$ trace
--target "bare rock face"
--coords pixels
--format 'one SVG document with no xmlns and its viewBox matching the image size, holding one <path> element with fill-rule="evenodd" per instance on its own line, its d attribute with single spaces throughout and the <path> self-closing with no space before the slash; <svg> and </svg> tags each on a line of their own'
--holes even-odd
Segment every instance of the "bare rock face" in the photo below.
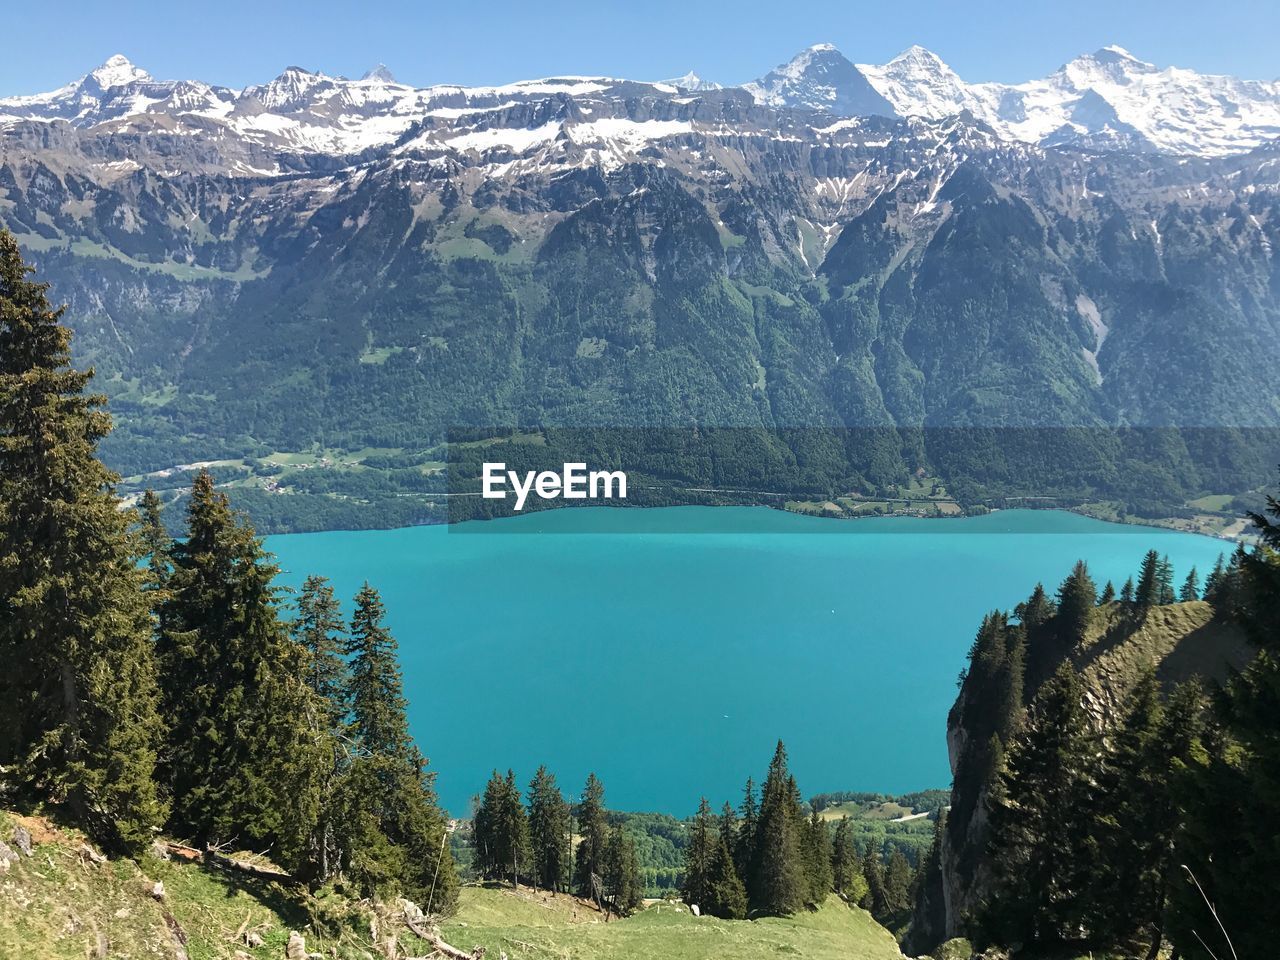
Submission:
<svg viewBox="0 0 1280 960">
<path fill-rule="evenodd" d="M 18 853 L 1 840 L 0 843 L 0 874 L 6 873 L 9 870 L 11 863 L 17 862 L 20 858 Z"/>
<path fill-rule="evenodd" d="M 290 931 L 285 952 L 286 960 L 306 960 L 307 956 L 305 941 L 304 937 L 296 931 Z"/>
<path fill-rule="evenodd" d="M 33 844 L 30 832 L 25 826 L 19 826 L 15 828 L 13 836 L 13 843 L 21 853 L 28 857 L 33 856 Z"/>
</svg>

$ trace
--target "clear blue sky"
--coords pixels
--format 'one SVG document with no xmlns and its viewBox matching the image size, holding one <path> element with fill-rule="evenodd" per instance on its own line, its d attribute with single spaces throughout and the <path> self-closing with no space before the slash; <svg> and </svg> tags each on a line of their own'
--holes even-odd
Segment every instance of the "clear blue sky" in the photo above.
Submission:
<svg viewBox="0 0 1280 960">
<path fill-rule="evenodd" d="M 369 3 L 290 0 L 86 3 L 48 0 L 9 4 L 3 19 L 6 34 L 0 66 L 0 96 L 49 90 L 79 76 L 114 53 L 122 53 L 159 78 L 194 78 L 237 87 L 270 79 L 288 64 L 356 77 L 381 60 L 404 82 L 485 84 L 558 74 L 604 74 L 654 80 L 693 71 L 724 83 L 739 83 L 760 75 L 809 44 L 832 41 L 855 62 L 882 62 L 913 42 L 932 48 L 967 80 L 1017 81 L 1042 76 L 1076 55 L 1115 42 L 1150 61 L 1265 80 L 1280 78 L 1280 3 L 1275 0 L 1221 0 L 1217 2 L 1122 0 L 961 2 L 956 0 L 745 0 L 734 3 L 665 0 L 574 2 L 570 0 L 375 0 Z"/>
</svg>

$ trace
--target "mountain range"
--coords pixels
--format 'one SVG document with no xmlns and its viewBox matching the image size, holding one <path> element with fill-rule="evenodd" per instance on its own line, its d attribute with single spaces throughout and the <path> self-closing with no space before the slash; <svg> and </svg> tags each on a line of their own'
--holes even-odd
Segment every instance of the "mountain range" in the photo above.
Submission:
<svg viewBox="0 0 1280 960">
<path fill-rule="evenodd" d="M 1019 84 L 967 83 L 930 50 L 915 45 L 884 65 L 853 64 L 831 44 L 818 44 L 741 89 L 760 105 L 827 112 L 839 116 L 943 117 L 967 112 L 1007 138 L 1027 143 L 1149 150 L 1209 157 L 1245 151 L 1280 136 L 1280 82 L 1251 81 L 1147 63 L 1115 45 L 1070 61 L 1046 78 Z M 571 97 L 601 93 L 673 97 L 723 88 L 692 73 L 669 81 L 636 84 L 605 77 L 563 77 L 491 87 L 436 86 L 416 88 L 399 83 L 383 64 L 353 81 L 291 66 L 271 82 L 238 90 L 191 80 L 159 81 L 118 54 L 78 80 L 50 93 L 0 99 L 0 126 L 27 120 L 64 120 L 80 127 L 144 133 L 174 132 L 205 136 L 218 130 L 289 153 L 354 153 L 393 142 L 418 121 L 560 93 Z"/>
<path fill-rule="evenodd" d="M 120 424 L 107 452 L 127 474 L 216 458 L 324 448 L 423 450 L 452 427 L 520 425 L 1280 426 L 1280 392 L 1271 373 L 1280 357 L 1280 100 L 1276 85 L 1158 69 L 1112 47 L 1074 61 L 1044 80 L 1014 86 L 964 83 L 931 53 L 915 47 L 882 67 L 857 66 L 829 46 L 815 46 L 746 87 L 720 87 L 692 75 L 662 82 L 565 76 L 482 88 L 404 86 L 382 66 L 355 81 L 290 68 L 268 83 L 237 90 L 191 81 L 156 81 L 120 56 L 54 93 L 0 100 L 0 216 L 68 305 L 79 358 L 94 363 Z M 1146 480 L 1153 490 L 1172 483 L 1165 468 Z"/>
</svg>

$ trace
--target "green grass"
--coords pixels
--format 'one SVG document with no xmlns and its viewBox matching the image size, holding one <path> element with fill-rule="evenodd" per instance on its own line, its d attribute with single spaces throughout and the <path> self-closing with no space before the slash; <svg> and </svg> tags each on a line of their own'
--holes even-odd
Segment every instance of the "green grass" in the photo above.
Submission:
<svg viewBox="0 0 1280 960">
<path fill-rule="evenodd" d="M 21 859 L 0 876 L 0 960 L 82 960 L 89 955 L 136 960 L 171 960 L 177 953 L 172 930 L 181 929 L 189 960 L 231 960 L 239 951 L 255 960 L 281 959 L 291 929 L 304 933 L 308 950 L 344 960 L 367 958 L 371 915 L 367 905 L 326 891 L 310 897 L 298 888 L 287 889 L 272 882 L 176 859 L 112 860 L 86 855 L 85 837 L 77 830 L 61 827 L 42 817 L 23 817 L 0 810 L 0 836 L 7 841 L 19 821 L 30 829 L 34 840 L 33 857 Z M 419 940 L 404 930 L 389 906 L 381 909 L 381 929 L 396 932 L 411 956 L 428 952 Z M 312 920 L 323 915 L 330 936 L 319 934 Z M 251 948 L 244 938 L 247 932 L 261 939 L 261 945 Z M 163 883 L 163 899 L 152 896 L 156 881 Z"/>
<path fill-rule="evenodd" d="M 459 914 L 441 928 L 445 939 L 457 947 L 485 946 L 489 957 L 505 953 L 512 960 L 651 960 L 760 960 L 785 956 L 817 960 L 900 960 L 901 955 L 892 936 L 863 910 L 848 907 L 833 896 L 821 909 L 786 918 L 768 918 L 755 921 L 724 921 L 708 917 L 694 917 L 681 906 L 660 902 L 629 918 L 603 923 L 598 914 L 564 896 L 552 898 L 523 890 L 519 892 L 471 887 L 463 890 Z"/>
<path fill-rule="evenodd" d="M 1226 509 L 1231 502 L 1236 498 L 1232 495 L 1228 494 L 1221 494 L 1217 495 L 1210 495 L 1189 501 L 1188 505 L 1197 509 L 1215 512 L 1220 512 Z"/>
<path fill-rule="evenodd" d="M 176 263 L 171 261 L 157 262 L 135 259 L 112 247 L 81 238 L 70 241 L 25 234 L 17 235 L 18 242 L 28 250 L 41 251 L 65 248 L 77 256 L 86 258 L 114 260 L 136 269 L 168 275 L 181 281 L 220 279 L 244 282 L 265 277 L 269 272 L 269 268 L 257 272 L 247 260 L 235 271 L 226 271 L 197 265 Z"/>
<path fill-rule="evenodd" d="M 402 353 L 405 348 L 398 346 L 386 346 L 366 349 L 359 357 L 359 362 L 368 365 L 382 365 L 392 356 Z"/>
</svg>

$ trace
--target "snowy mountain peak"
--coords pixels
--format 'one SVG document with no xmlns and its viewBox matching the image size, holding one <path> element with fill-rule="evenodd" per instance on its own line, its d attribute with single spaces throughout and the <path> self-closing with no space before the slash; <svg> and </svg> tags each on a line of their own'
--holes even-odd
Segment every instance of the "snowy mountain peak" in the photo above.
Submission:
<svg viewBox="0 0 1280 960">
<path fill-rule="evenodd" d="M 740 88 L 764 107 L 822 113 L 841 118 L 870 116 L 940 118 L 970 115 L 994 138 L 1063 148 L 1205 156 L 1235 155 L 1280 140 L 1280 83 L 1201 74 L 1189 69 L 1156 67 L 1114 44 L 1076 58 L 1044 78 L 1020 83 L 966 83 L 935 53 L 916 44 L 882 65 L 855 65 L 829 42 L 806 48 L 758 80 Z M 245 169 L 271 169 L 274 154 L 348 155 L 391 146 L 416 123 L 422 125 L 427 139 L 465 113 L 478 115 L 464 123 L 478 127 L 460 140 L 484 145 L 498 136 L 482 124 L 529 123 L 546 99 L 637 96 L 635 83 L 601 77 L 560 77 L 487 87 L 440 86 L 420 89 L 399 83 L 381 63 L 356 81 L 291 66 L 269 82 L 237 91 L 192 80 L 157 81 L 122 55 L 115 55 L 91 72 L 52 92 L 0 99 L 0 132 L 25 123 L 61 121 L 111 137 L 125 130 L 157 130 L 246 150 Z M 719 86 L 692 73 L 648 87 L 640 96 L 658 100 L 717 90 Z M 534 109 L 499 114 L 516 104 Z"/>
<path fill-rule="evenodd" d="M 1142 64 L 1150 66 L 1139 59 L 1126 49 L 1118 45 L 1110 44 L 1101 48 L 1095 55 L 1110 54 Z"/>
<path fill-rule="evenodd" d="M 691 70 L 683 76 L 662 81 L 663 83 L 674 86 L 679 89 L 693 92 L 712 91 L 722 89 L 722 85 L 713 81 L 706 80 Z"/>
<path fill-rule="evenodd" d="M 291 110 L 305 104 L 309 94 L 314 88 L 328 80 L 324 75 L 298 66 L 288 66 L 278 77 L 266 84 L 247 88 L 243 96 L 256 99 L 268 110 Z"/>
<path fill-rule="evenodd" d="M 385 64 L 379 63 L 373 68 L 365 73 L 360 79 L 364 81 L 379 81 L 393 84 L 398 82 L 390 70 Z"/>
<path fill-rule="evenodd" d="M 152 80 L 150 74 L 134 65 L 123 54 L 115 54 L 107 59 L 104 63 L 89 73 L 86 79 L 92 79 L 100 89 L 105 90 L 135 82 Z"/>
<path fill-rule="evenodd" d="M 894 108 L 872 85 L 861 71 L 831 44 L 824 43 L 809 47 L 759 80 L 743 86 L 759 103 L 773 107 L 785 107 L 824 111 L 841 116 L 896 115 Z"/>
<path fill-rule="evenodd" d="M 882 66 L 859 64 L 858 68 L 878 92 L 889 101 L 900 114 L 937 118 L 958 114 L 967 110 L 978 116 L 982 108 L 964 81 L 939 57 L 923 46 L 913 45 Z"/>
</svg>

